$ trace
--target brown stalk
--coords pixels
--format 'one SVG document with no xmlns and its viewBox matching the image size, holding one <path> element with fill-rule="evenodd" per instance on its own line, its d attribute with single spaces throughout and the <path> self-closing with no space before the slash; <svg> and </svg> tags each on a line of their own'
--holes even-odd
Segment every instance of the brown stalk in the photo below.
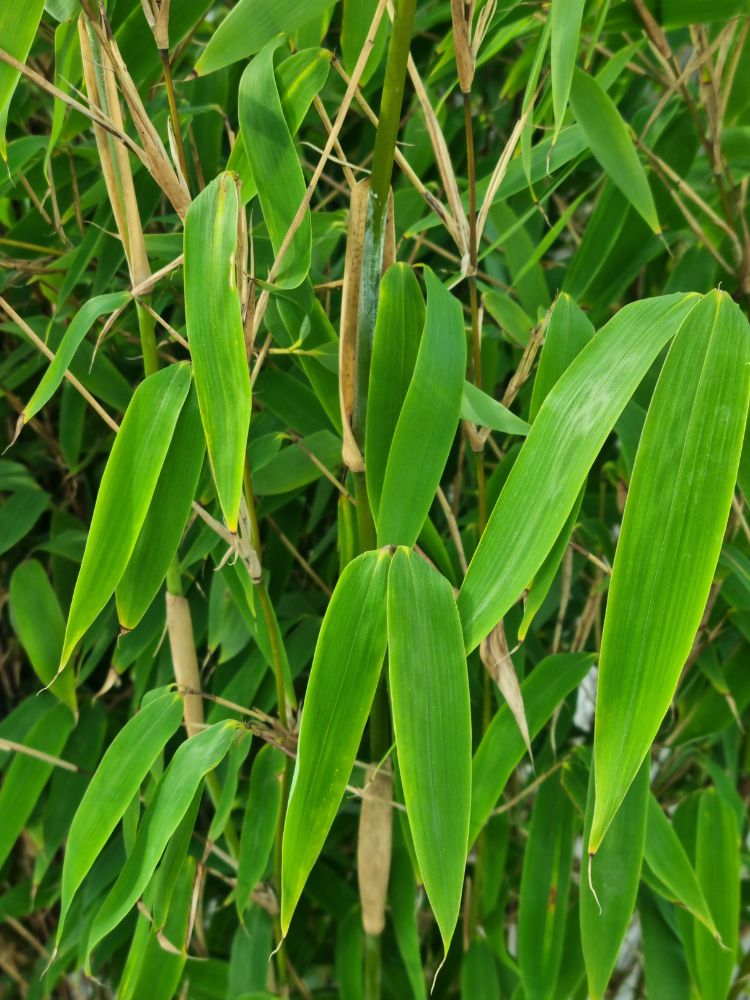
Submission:
<svg viewBox="0 0 750 1000">
<path fill-rule="evenodd" d="M 361 793 L 362 802 L 359 822 L 357 852 L 357 864 L 359 891 L 362 910 L 362 922 L 365 933 L 371 935 L 381 935 L 385 926 L 385 915 L 391 858 L 393 778 L 387 766 L 378 769 L 375 765 L 369 765 L 366 770 L 364 786 Z"/>
</svg>

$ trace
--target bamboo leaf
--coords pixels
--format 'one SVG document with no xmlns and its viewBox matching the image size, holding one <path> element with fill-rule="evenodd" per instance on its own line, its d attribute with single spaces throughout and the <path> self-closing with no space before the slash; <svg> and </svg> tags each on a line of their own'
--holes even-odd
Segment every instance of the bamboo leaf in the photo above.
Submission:
<svg viewBox="0 0 750 1000">
<path fill-rule="evenodd" d="M 25 62 L 38 29 L 45 5 L 44 0 L 29 0 L 20 11 L 5 3 L 0 10 L 0 36 L 3 48 L 19 62 Z M 3 61 L 0 65 L 0 155 L 7 164 L 8 154 L 5 136 L 9 106 L 20 76 L 19 72 Z"/>
<path fill-rule="evenodd" d="M 571 104 L 576 117 L 583 130 L 592 152 L 607 174 L 639 213 L 655 234 L 660 232 L 660 225 L 655 204 L 645 171 L 639 159 L 627 126 L 623 120 L 614 102 L 596 79 L 583 71 L 575 69 L 570 96 Z"/>
<path fill-rule="evenodd" d="M 525 753 L 524 739 L 509 707 L 505 704 L 495 715 L 487 729 L 473 758 L 471 790 L 472 795 L 469 845 L 473 844 L 496 804 L 511 774 Z M 594 655 L 585 653 L 552 655 L 542 660 L 522 683 L 521 690 L 530 738 L 534 739 L 562 700 L 578 685 L 594 663 Z"/>
<path fill-rule="evenodd" d="M 646 832 L 649 795 L 649 761 L 645 760 L 626 797 L 600 853 L 592 859 L 588 879 L 582 872 L 579 902 L 581 940 L 587 973 L 589 995 L 595 1000 L 604 996 L 634 911 L 640 877 Z M 595 773 L 591 769 L 583 837 L 586 843 L 593 817 Z"/>
<path fill-rule="evenodd" d="M 261 207 L 274 251 L 277 255 L 305 195 L 306 186 L 300 163 L 282 106 L 274 70 L 274 55 L 281 42 L 276 39 L 267 44 L 250 62 L 240 81 L 238 100 L 240 124 L 243 134 L 249 137 L 245 149 L 258 192 Z M 310 267 L 312 236 L 310 210 L 306 209 L 301 223 L 296 230 L 274 283 L 282 287 L 295 288 L 305 279 Z"/>
<path fill-rule="evenodd" d="M 196 491 L 205 453 L 205 441 L 202 431 L 196 393 L 191 389 L 180 413 L 149 508 L 127 567 L 116 588 L 116 601 L 119 621 L 124 628 L 134 629 L 144 615 L 162 584 L 169 566 L 177 551 Z"/>
<path fill-rule="evenodd" d="M 621 411 L 659 353 L 695 305 L 696 296 L 676 295 L 646 300 L 626 306 L 605 325 L 560 378 L 542 404 L 503 489 L 470 564 L 457 601 L 468 651 L 473 650 L 510 608 L 539 569 L 568 518 L 592 464 Z"/>
<path fill-rule="evenodd" d="M 365 443 L 367 491 L 372 511 L 377 520 L 390 447 L 414 371 L 425 320 L 425 307 L 421 291 L 413 269 L 403 263 L 396 263 L 387 269 L 380 284 L 369 379 Z"/>
<path fill-rule="evenodd" d="M 87 952 L 93 951 L 102 938 L 117 926 L 130 910 L 146 888 L 168 843 L 191 804 L 199 786 L 206 774 L 214 769 L 224 757 L 241 729 L 241 724 L 226 720 L 196 734 L 181 745 L 160 779 L 153 798 L 147 809 L 140 825 L 134 845 L 117 880 L 98 910 L 88 937 Z"/>
<path fill-rule="evenodd" d="M 533 422 L 544 400 L 574 360 L 593 338 L 596 331 L 586 315 L 569 295 L 563 292 L 558 295 L 550 312 L 545 332 L 545 337 L 535 377 L 530 408 L 530 420 Z"/>
<path fill-rule="evenodd" d="M 551 27 L 551 79 L 555 125 L 553 136 L 553 145 L 557 141 L 563 122 L 571 87 L 577 54 L 581 23 L 586 0 L 553 0 L 550 13 Z"/>
<path fill-rule="evenodd" d="M 387 551 L 365 553 L 349 563 L 340 577 L 324 618 L 314 656 L 300 728 L 298 752 L 283 835 L 281 926 L 285 935 L 307 878 L 319 854 L 337 811 L 351 772 L 381 671 L 386 645 L 385 595 L 390 558 Z"/>
<path fill-rule="evenodd" d="M 573 844 L 576 821 L 576 810 L 560 783 L 560 776 L 557 772 L 542 784 L 533 809 L 521 880 L 518 923 L 518 960 L 524 995 L 530 1000 L 539 1000 L 553 995 L 562 959 L 567 905 L 573 856 Z"/>
<path fill-rule="evenodd" d="M 0 505 L 0 555 L 4 554 L 31 531 L 41 516 L 50 507 L 50 499 L 47 493 L 40 489 L 34 488 L 29 489 L 24 487 L 16 491 Z"/>
<path fill-rule="evenodd" d="M 420 871 L 438 924 L 446 954 L 458 919 L 466 859 L 471 795 L 471 724 L 467 669 L 454 597 L 450 584 L 418 556 L 402 546 L 395 554 L 388 578 L 388 615 L 389 675 L 395 739 L 408 818 Z"/>
<path fill-rule="evenodd" d="M 72 671 L 65 672 L 52 683 L 59 665 L 65 628 L 65 623 L 57 596 L 41 563 L 33 558 L 18 565 L 11 575 L 9 589 L 11 622 L 35 672 L 43 685 L 50 685 L 50 691 L 76 715 L 77 709 L 75 686 L 75 677 Z"/>
<path fill-rule="evenodd" d="M 707 294 L 682 326 L 667 356 L 646 418 L 629 491 L 611 579 L 601 649 L 595 726 L 596 804 L 588 850 L 596 852 L 667 711 L 703 613 L 719 554 L 733 494 L 750 397 L 750 329 L 738 307 L 723 292 Z"/>
<path fill-rule="evenodd" d="M 289 33 L 309 22 L 332 6 L 335 0 L 279 0 L 271 5 L 262 0 L 240 0 L 215 30 L 195 67 L 199 74 L 211 73 L 257 52 L 279 32 Z"/>
<path fill-rule="evenodd" d="M 210 462 L 222 511 L 230 532 L 237 530 L 244 463 L 251 408 L 251 393 L 236 275 L 239 200 L 233 175 L 222 173 L 192 201 L 185 220 L 184 256 L 185 311 L 197 394 Z"/>
<path fill-rule="evenodd" d="M 125 571 L 153 497 L 160 471 L 168 450 L 174 429 L 190 386 L 191 368 L 185 363 L 171 366 L 145 379 L 136 389 L 112 448 L 101 482 L 82 561 L 70 607 L 60 664 L 61 671 L 68 661 L 76 645 L 107 603 Z"/>
<path fill-rule="evenodd" d="M 698 806 L 696 841 L 696 872 L 724 944 L 722 946 L 702 923 L 694 922 L 695 962 L 701 997 L 707 1000 L 723 1000 L 728 996 L 737 954 L 740 906 L 740 836 L 734 812 L 715 789 L 709 788 L 701 794 Z M 721 858 L 721 865 L 716 864 L 717 858 Z"/>
<path fill-rule="evenodd" d="M 153 692 L 148 702 L 119 732 L 106 751 L 84 795 L 70 828 L 62 871 L 61 910 L 56 939 L 59 945 L 70 905 L 81 884 L 135 795 L 153 763 L 182 721 L 182 699 L 177 693 L 161 690 Z"/>
<path fill-rule="evenodd" d="M 378 545 L 413 545 L 419 535 L 438 487 L 456 430 L 460 409 L 466 361 L 466 347 L 461 306 L 429 268 L 425 268 L 427 299 L 424 329 L 413 374 L 394 433 L 386 467 L 378 519 Z"/>
<path fill-rule="evenodd" d="M 530 425 L 511 411 L 501 403 L 469 382 L 464 380 L 460 414 L 460 418 L 505 434 L 526 435 L 530 429 Z"/>
<path fill-rule="evenodd" d="M 266 872 L 273 845 L 282 792 L 282 780 L 285 767 L 285 754 L 271 745 L 266 745 L 260 750 L 253 764 L 241 833 L 235 902 L 241 918 L 251 902 L 251 894 Z"/>
<path fill-rule="evenodd" d="M 62 382 L 80 344 L 96 320 L 104 315 L 112 313 L 126 305 L 131 296 L 129 292 L 123 291 L 94 297 L 83 304 L 69 325 L 55 353 L 55 358 L 50 364 L 35 391 L 25 407 L 22 416 L 24 423 L 28 422 L 50 399 Z"/>
<path fill-rule="evenodd" d="M 672 898 L 682 905 L 717 938 L 718 932 L 694 869 L 677 834 L 654 796 L 650 794 L 648 805 L 648 819 L 645 846 L 645 859 L 649 868 L 670 893 Z"/>
</svg>

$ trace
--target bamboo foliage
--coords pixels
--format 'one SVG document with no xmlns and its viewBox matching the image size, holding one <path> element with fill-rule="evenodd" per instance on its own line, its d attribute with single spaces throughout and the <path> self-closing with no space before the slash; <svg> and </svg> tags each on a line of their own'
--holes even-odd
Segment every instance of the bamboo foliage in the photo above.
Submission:
<svg viewBox="0 0 750 1000">
<path fill-rule="evenodd" d="M 301 996 L 349 1000 L 674 997 L 731 1000 L 747 995 L 747 810 L 750 617 L 750 329 L 747 318 L 750 284 L 750 19 L 746 0 L 417 3 L 413 0 L 114 0 L 0 5 L 0 410 L 8 448 L 0 458 L 0 685 L 0 995 L 37 997 L 97 995 L 218 1000 Z"/>
</svg>

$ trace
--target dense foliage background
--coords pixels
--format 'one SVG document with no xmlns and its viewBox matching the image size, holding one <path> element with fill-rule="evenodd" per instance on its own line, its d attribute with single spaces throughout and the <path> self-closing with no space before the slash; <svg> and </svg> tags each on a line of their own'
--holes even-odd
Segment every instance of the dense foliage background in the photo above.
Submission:
<svg viewBox="0 0 750 1000">
<path fill-rule="evenodd" d="M 435 977 L 434 997 L 742 997 L 750 992 L 747 854 L 750 676 L 750 453 L 737 462 L 747 408 L 748 328 L 740 316 L 750 297 L 750 14 L 746 0 L 491 0 L 477 5 L 426 0 L 399 2 L 395 33 L 384 1 L 337 0 L 142 0 L 0 0 L 0 414 L 6 451 L 0 459 L 0 685 L 0 995 L 10 997 L 425 997 Z M 598 663 L 610 578 L 637 455 L 642 457 L 632 508 L 643 534 L 622 557 L 621 601 L 611 601 L 611 684 L 639 684 L 645 710 L 618 722 L 616 697 L 600 740 L 613 774 L 649 750 L 648 704 L 662 727 L 592 863 L 585 860 L 593 808 L 592 752 Z M 284 844 L 284 894 L 301 896 L 281 949 L 294 902 L 280 912 L 284 821 L 302 717 L 323 719 L 340 694 L 354 730 L 302 731 L 336 819 L 299 805 L 306 779 L 295 789 Z M 501 493 L 507 534 L 486 532 L 483 562 L 458 599 L 468 654 L 468 705 L 460 627 L 452 599 Z M 503 491 L 531 424 L 548 446 L 511 498 Z M 739 344 L 704 399 L 697 373 L 714 331 L 717 344 Z M 694 308 L 655 392 L 673 323 L 655 297 L 672 296 L 675 310 Z M 520 583 L 478 620 L 473 603 L 518 567 Z M 316 696 L 307 685 L 323 616 L 331 606 L 315 670 L 335 664 Z M 607 345 L 597 361 L 586 345 L 613 316 Z M 642 674 L 628 674 L 639 642 L 653 651 Z M 390 679 L 384 674 L 386 582 L 387 558 Z M 650 354 L 635 342 L 651 328 L 663 339 Z M 359 344 L 356 359 L 338 344 L 343 330 Z M 358 732 L 358 694 L 373 680 Z M 450 673 L 457 633 L 462 676 Z"/>
</svg>

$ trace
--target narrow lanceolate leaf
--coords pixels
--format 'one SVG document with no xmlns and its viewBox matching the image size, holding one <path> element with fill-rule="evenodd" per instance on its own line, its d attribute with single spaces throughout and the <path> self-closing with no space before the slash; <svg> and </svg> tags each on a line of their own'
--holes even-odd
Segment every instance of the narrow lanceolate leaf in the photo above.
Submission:
<svg viewBox="0 0 750 1000">
<path fill-rule="evenodd" d="M 472 797 L 469 845 L 473 844 L 496 804 L 511 774 L 525 753 L 524 739 L 509 707 L 505 705 L 495 714 L 473 758 L 471 791 Z M 552 655 L 539 663 L 520 686 L 530 738 L 534 739 L 560 703 L 582 680 L 593 665 L 595 658 L 592 654 L 577 653 Z"/>
<path fill-rule="evenodd" d="M 583 130 L 592 153 L 612 180 L 655 233 L 661 231 L 655 204 L 645 171 L 640 161 L 627 126 L 611 98 L 595 78 L 581 70 L 575 69 L 569 98 L 577 120 Z"/>
<path fill-rule="evenodd" d="M 580 900 L 580 933 L 588 980 L 589 996 L 595 1000 L 604 996 L 635 908 L 643 856 L 649 795 L 649 761 L 644 761 L 614 821 L 600 852 L 591 862 L 590 875 L 581 873 Z M 584 832 L 584 844 L 591 826 L 594 804 L 594 773 L 592 768 L 589 785 Z"/>
<path fill-rule="evenodd" d="M 274 71 L 274 54 L 282 41 L 275 39 L 253 58 L 242 76 L 238 95 L 240 123 L 243 135 L 249 137 L 245 149 L 258 192 L 261 207 L 274 251 L 278 253 L 305 195 L 306 186 L 300 163 L 283 110 Z M 310 267 L 312 234 L 310 213 L 308 209 L 293 237 L 274 282 L 285 287 L 296 287 L 305 279 Z"/>
<path fill-rule="evenodd" d="M 515 602 L 533 578 L 561 532 L 593 462 L 622 410 L 665 344 L 673 337 L 699 297 L 679 294 L 646 300 L 624 307 L 575 359 L 544 400 L 497 502 L 467 572 L 458 600 L 467 651 L 474 649 Z"/>
<path fill-rule="evenodd" d="M 670 898 L 679 903 L 709 930 L 714 937 L 718 937 L 718 931 L 693 867 L 679 838 L 655 797 L 649 795 L 648 816 L 644 856 L 648 867 L 670 894 Z"/>
<path fill-rule="evenodd" d="M 411 546 L 416 542 L 432 503 L 455 435 L 460 410 L 466 361 L 466 346 L 461 306 L 429 268 L 425 268 L 427 299 L 425 325 L 411 382 L 395 430 L 388 458 L 378 516 L 378 543 Z"/>
<path fill-rule="evenodd" d="M 542 404 L 551 390 L 574 360 L 593 338 L 596 332 L 591 322 L 575 301 L 566 293 L 562 292 L 557 297 L 550 313 L 545 332 L 545 336 L 534 381 L 530 409 L 530 420 L 533 422 Z"/>
<path fill-rule="evenodd" d="M 18 565 L 11 575 L 9 591 L 11 623 L 37 676 L 43 685 L 49 685 L 57 673 L 63 642 L 65 624 L 59 602 L 43 566 L 37 560 L 31 559 Z M 51 692 L 75 713 L 77 709 L 74 672 L 68 671 L 59 676 L 50 687 Z"/>
<path fill-rule="evenodd" d="M 241 833 L 235 901 L 238 913 L 242 917 L 250 902 L 253 891 L 266 872 L 273 845 L 282 791 L 282 782 L 286 758 L 282 751 L 271 745 L 266 745 L 260 750 L 253 764 Z"/>
<path fill-rule="evenodd" d="M 551 7 L 551 79 L 555 125 L 553 136 L 553 144 L 557 141 L 566 111 L 575 65 L 585 0 L 553 0 Z"/>
<path fill-rule="evenodd" d="M 725 293 L 711 292 L 690 315 L 670 349 L 655 390 L 641 438 L 626 505 L 612 573 L 601 647 L 595 726 L 596 804 L 588 850 L 596 852 L 666 713 L 704 611 L 730 509 L 744 433 L 750 392 L 750 329 L 741 311 Z"/>
<path fill-rule="evenodd" d="M 99 909 L 88 937 L 87 951 L 91 953 L 101 939 L 119 924 L 139 898 L 148 884 L 169 841 L 189 807 L 204 776 L 218 765 L 241 730 L 241 724 L 230 720 L 216 724 L 190 738 L 180 746 L 160 780 L 153 798 L 147 809 L 139 828 L 135 843 L 117 880 Z"/>
<path fill-rule="evenodd" d="M 389 452 L 399 417 L 414 371 L 425 319 L 425 307 L 418 281 L 412 268 L 403 263 L 395 263 L 385 272 L 380 287 L 370 369 L 365 444 L 367 490 L 372 512 L 377 520 Z"/>
<path fill-rule="evenodd" d="M 54 768 L 54 764 L 23 753 L 16 753 L 5 774 L 0 792 L 0 807 L 2 818 L 0 825 L 0 866 L 3 866 L 29 818 Z M 74 721 L 70 712 L 63 704 L 53 703 L 24 735 L 23 740 L 24 744 L 42 753 L 57 756 L 62 752 Z"/>
<path fill-rule="evenodd" d="M 286 934 L 295 908 L 310 872 L 321 850 L 346 788 L 378 682 L 386 648 L 386 621 L 385 600 L 390 556 L 385 550 L 363 554 L 348 564 L 339 580 L 324 618 L 314 656 L 301 722 L 297 757 L 283 837 L 281 922 L 282 932 Z"/>
<path fill-rule="evenodd" d="M 171 366 L 146 378 L 136 389 L 115 440 L 101 481 L 84 554 L 71 603 L 60 664 L 60 670 L 67 663 L 77 643 L 110 599 L 126 568 L 152 501 L 161 469 L 171 441 L 173 432 L 190 386 L 190 366 L 183 363 Z"/>
<path fill-rule="evenodd" d="M 88 300 L 79 310 L 66 330 L 54 357 L 29 401 L 25 406 L 22 417 L 24 423 L 28 422 L 49 400 L 62 382 L 81 342 L 97 319 L 104 315 L 112 313 L 126 305 L 130 298 L 130 292 L 124 291 L 97 296 Z"/>
<path fill-rule="evenodd" d="M 183 709 L 181 697 L 177 693 L 161 692 L 122 728 L 107 750 L 85 793 L 71 825 L 63 866 L 61 894 L 61 911 L 57 934 L 57 943 L 61 938 L 68 910 L 79 887 L 129 805 L 157 756 L 181 723 Z"/>
<path fill-rule="evenodd" d="M 394 731 L 408 820 L 425 889 L 438 923 L 446 954 L 457 922 L 465 868 L 471 795 L 471 724 L 467 668 L 453 591 L 448 581 L 412 551 L 402 547 L 395 554 L 388 578 L 388 616 L 389 672 Z"/>
<path fill-rule="evenodd" d="M 541 1000 L 553 996 L 562 957 L 576 818 L 576 809 L 562 786 L 558 771 L 542 784 L 533 809 L 528 840 L 525 849 L 520 891 L 518 927 L 518 960 L 525 996 L 530 1000 Z"/>
<path fill-rule="evenodd" d="M 505 434 L 515 434 L 525 436 L 530 428 L 529 424 L 511 411 L 501 403 L 469 382 L 464 380 L 460 412 L 461 418 Z"/>
<path fill-rule="evenodd" d="M 701 794 L 698 807 L 696 839 L 696 871 L 723 943 L 719 943 L 703 924 L 694 923 L 695 964 L 701 997 L 705 1000 L 724 1000 L 728 995 L 738 948 L 740 909 L 740 835 L 734 810 L 712 787 Z"/>
<path fill-rule="evenodd" d="M 25 62 L 38 29 L 45 5 L 45 0 L 29 0 L 21 10 L 15 9 L 12 4 L 4 3 L 0 9 L 0 36 L 3 48 L 19 62 Z M 5 136 L 9 105 L 21 73 L 2 61 L 0 65 L 0 156 L 7 162 L 7 153 Z"/>
<path fill-rule="evenodd" d="M 315 18 L 333 4 L 334 0 L 278 0 L 274 3 L 268 3 L 264 0 L 240 0 L 216 29 L 196 65 L 196 71 L 201 74 L 211 73 L 258 51 L 276 35 L 282 32 L 292 32 Z"/>
<path fill-rule="evenodd" d="M 124 628 L 131 629 L 137 625 L 147 610 L 164 580 L 170 563 L 177 551 L 192 505 L 205 454 L 205 440 L 202 431 L 196 393 L 190 391 L 178 419 L 153 497 L 127 568 L 116 589 L 116 601 L 119 621 Z"/>
<path fill-rule="evenodd" d="M 236 275 L 237 235 L 239 203 L 236 184 L 232 175 L 223 172 L 191 202 L 185 221 L 184 256 L 185 312 L 199 406 L 218 498 L 227 525 L 233 533 L 237 528 L 246 445 L 251 413 L 251 393 Z"/>
</svg>

